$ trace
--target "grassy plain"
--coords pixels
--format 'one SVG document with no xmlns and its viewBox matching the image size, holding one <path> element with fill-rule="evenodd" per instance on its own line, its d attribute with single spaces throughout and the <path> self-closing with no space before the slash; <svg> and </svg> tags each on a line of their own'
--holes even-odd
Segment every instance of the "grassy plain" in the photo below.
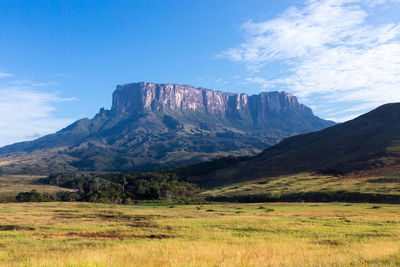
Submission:
<svg viewBox="0 0 400 267">
<path fill-rule="evenodd" d="M 0 175 L 0 202 L 4 202 L 15 201 L 15 197 L 18 193 L 32 191 L 30 190 L 34 189 L 39 192 L 43 193 L 45 192 L 50 194 L 61 191 L 74 191 L 69 189 L 51 185 L 38 184 L 36 181 L 40 178 L 42 178 L 45 176 L 25 175 Z"/>
<path fill-rule="evenodd" d="M 153 203 L 125 206 L 107 204 L 55 202 L 51 203 L 0 203 L 0 266 L 352 266 L 400 266 L 400 205 L 349 204 L 341 203 L 320 204 L 311 203 L 303 204 L 273 203 L 241 204 L 225 203 L 190 205 L 163 203 Z"/>
</svg>

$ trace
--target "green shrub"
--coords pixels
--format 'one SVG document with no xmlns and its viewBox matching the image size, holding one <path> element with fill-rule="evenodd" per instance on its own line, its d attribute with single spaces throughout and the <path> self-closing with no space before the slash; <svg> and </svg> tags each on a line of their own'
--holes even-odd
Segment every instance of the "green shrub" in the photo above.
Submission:
<svg viewBox="0 0 400 267">
<path fill-rule="evenodd" d="M 35 190 L 31 190 L 30 192 L 25 192 L 19 193 L 16 197 L 17 201 L 22 202 L 39 202 L 54 201 L 55 199 L 55 198 L 47 193 L 43 193 L 43 194 L 40 193 Z"/>
</svg>

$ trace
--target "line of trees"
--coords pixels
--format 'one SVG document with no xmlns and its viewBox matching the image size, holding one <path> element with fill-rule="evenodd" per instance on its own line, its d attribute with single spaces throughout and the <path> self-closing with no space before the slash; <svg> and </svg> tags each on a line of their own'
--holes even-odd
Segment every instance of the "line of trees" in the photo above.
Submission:
<svg viewBox="0 0 400 267">
<path fill-rule="evenodd" d="M 192 183 L 187 182 L 181 175 L 173 172 L 150 172 L 146 173 L 136 172 L 129 172 L 127 173 L 93 174 L 81 173 L 62 173 L 54 174 L 42 179 L 38 180 L 38 182 L 67 188 L 76 189 L 76 192 L 59 192 L 53 195 L 42 194 L 34 190 L 21 193 L 17 196 L 17 200 L 21 202 L 52 201 L 78 201 L 101 202 L 124 203 L 130 203 L 136 200 L 183 199 L 200 191 L 200 187 Z"/>
<path fill-rule="evenodd" d="M 188 182 L 190 177 L 200 176 L 204 176 L 220 169 L 229 167 L 249 159 L 249 157 L 237 157 L 230 156 L 226 157 L 218 157 L 208 161 L 196 164 L 165 171 L 145 172 L 128 172 L 99 174 L 97 173 L 56 173 L 37 181 L 40 183 L 54 185 L 66 188 L 75 189 L 77 192 L 58 192 L 52 195 L 46 193 L 42 194 L 34 190 L 21 193 L 17 196 L 17 200 L 22 202 L 43 201 L 81 201 L 100 202 L 129 203 L 136 200 L 182 199 L 192 195 L 200 191 L 200 187 L 193 183 Z"/>
</svg>

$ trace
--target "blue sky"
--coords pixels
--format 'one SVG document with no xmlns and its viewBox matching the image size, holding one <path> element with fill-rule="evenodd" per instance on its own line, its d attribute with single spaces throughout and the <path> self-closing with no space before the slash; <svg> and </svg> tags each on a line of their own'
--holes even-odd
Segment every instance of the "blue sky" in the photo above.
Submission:
<svg viewBox="0 0 400 267">
<path fill-rule="evenodd" d="M 58 130 L 79 118 L 92 117 L 102 107 L 110 108 L 111 95 L 117 84 L 142 81 L 189 84 L 218 90 L 254 94 L 263 91 L 283 90 L 297 95 L 301 102 L 311 106 L 316 114 L 324 118 L 344 121 L 386 102 L 400 101 L 400 0 L 326 0 L 322 1 L 208 0 L 183 0 L 81 1 L 33 0 L 15 1 L 1 0 L 0 8 L 0 145 L 32 139 Z"/>
</svg>

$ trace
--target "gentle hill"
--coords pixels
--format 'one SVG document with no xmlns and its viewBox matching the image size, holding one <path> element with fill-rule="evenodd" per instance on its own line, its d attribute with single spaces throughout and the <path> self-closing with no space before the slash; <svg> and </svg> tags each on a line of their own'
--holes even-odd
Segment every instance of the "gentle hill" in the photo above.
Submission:
<svg viewBox="0 0 400 267">
<path fill-rule="evenodd" d="M 200 193 L 199 197 L 209 200 L 233 202 L 279 202 L 283 201 L 296 202 L 335 202 L 339 201 L 346 202 L 396 203 L 400 203 L 400 173 L 381 176 L 341 176 L 327 175 L 315 173 L 296 173 L 298 174 L 267 177 L 210 189 Z"/>
<path fill-rule="evenodd" d="M 395 173 L 400 170 L 400 103 L 393 103 L 384 105 L 353 120 L 316 132 L 304 134 L 288 138 L 280 143 L 265 150 L 257 156 L 227 168 L 221 169 L 210 175 L 192 178 L 193 181 L 209 187 L 280 175 L 288 175 L 306 172 L 314 172 L 322 174 L 339 175 L 377 176 Z"/>
<path fill-rule="evenodd" d="M 199 162 L 219 156 L 233 155 L 238 156 L 254 155 L 266 148 L 277 143 L 288 136 L 322 129 L 335 124 L 314 116 L 311 109 L 299 103 L 296 97 L 284 92 L 265 92 L 258 95 L 227 93 L 183 85 L 146 83 L 142 82 L 118 86 L 113 95 L 113 101 L 111 110 L 102 109 L 93 119 L 82 119 L 54 134 L 48 135 L 33 141 L 14 144 L 0 148 L 0 173 L 46 173 L 64 171 L 144 171 L 169 168 Z"/>
</svg>

